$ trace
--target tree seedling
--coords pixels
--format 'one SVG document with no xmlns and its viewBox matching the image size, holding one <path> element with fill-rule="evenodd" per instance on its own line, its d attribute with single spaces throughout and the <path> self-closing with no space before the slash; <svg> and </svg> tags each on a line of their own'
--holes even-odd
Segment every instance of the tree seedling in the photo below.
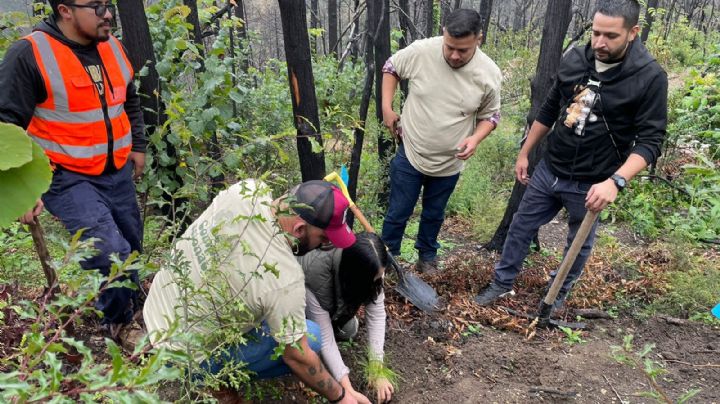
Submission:
<svg viewBox="0 0 720 404">
<path fill-rule="evenodd" d="M 582 337 L 582 331 L 576 331 L 568 327 L 560 326 L 560 330 L 565 334 L 565 342 L 570 345 L 585 343 L 586 342 Z"/>
</svg>

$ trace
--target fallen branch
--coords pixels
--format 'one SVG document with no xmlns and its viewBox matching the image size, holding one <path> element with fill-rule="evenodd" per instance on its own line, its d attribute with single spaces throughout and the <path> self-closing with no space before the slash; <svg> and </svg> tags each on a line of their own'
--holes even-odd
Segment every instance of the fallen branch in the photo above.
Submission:
<svg viewBox="0 0 720 404">
<path fill-rule="evenodd" d="M 528 390 L 530 394 L 531 393 L 545 393 L 557 396 L 566 397 L 570 398 L 576 396 L 578 392 L 572 391 L 565 392 L 558 390 L 549 388 L 539 387 L 533 387 Z"/>
<path fill-rule="evenodd" d="M 686 320 L 678 318 L 667 316 L 659 316 L 659 318 L 663 320 L 669 324 L 681 326 L 688 325 L 689 322 Z"/>
<path fill-rule="evenodd" d="M 665 362 L 676 363 L 688 366 L 699 368 L 720 368 L 720 364 L 693 364 L 691 363 L 678 360 L 670 359 L 661 359 Z"/>
<path fill-rule="evenodd" d="M 614 393 L 620 402 L 620 404 L 624 404 L 625 402 L 609 380 L 604 374 L 603 377 L 607 383 L 611 388 L 611 389 Z"/>
</svg>

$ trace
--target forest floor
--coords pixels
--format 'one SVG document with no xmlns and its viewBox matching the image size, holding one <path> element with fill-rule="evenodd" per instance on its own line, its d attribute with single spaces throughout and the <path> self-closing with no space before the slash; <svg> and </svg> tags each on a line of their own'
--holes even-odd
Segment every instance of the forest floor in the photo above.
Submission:
<svg viewBox="0 0 720 404">
<path fill-rule="evenodd" d="M 613 358 L 611 346 L 622 346 L 625 336 L 633 335 L 634 351 L 640 351 L 647 344 L 654 344 L 652 351 L 645 356 L 667 372 L 657 377 L 657 384 L 673 403 L 689 390 L 701 389 L 689 402 L 720 403 L 720 327 L 668 317 L 643 317 L 622 307 L 615 296 L 626 294 L 640 299 L 663 285 L 649 285 L 672 260 L 665 251 L 647 243 L 622 227 L 602 225 L 599 230 L 598 248 L 588 263 L 582 279 L 569 299 L 565 319 L 575 322 L 578 309 L 596 309 L 613 317 L 584 320 L 588 328 L 577 335 L 581 342 L 571 343 L 571 337 L 557 329 L 535 329 L 528 321 L 511 316 L 499 308 L 479 308 L 471 299 L 491 278 L 497 256 L 462 238 L 470 232 L 464 224 L 450 219 L 440 234 L 457 246 L 444 256 L 444 268 L 440 274 L 424 278 L 437 289 L 445 303 L 443 309 L 434 314 L 423 313 L 409 304 L 390 287 L 386 289 L 388 320 L 385 350 L 387 362 L 400 377 L 393 403 L 523 403 L 527 402 L 628 403 L 656 403 L 644 393 L 654 391 L 643 370 L 620 363 Z M 541 299 L 548 273 L 558 265 L 567 230 L 564 219 L 559 217 L 542 229 L 539 237 L 543 250 L 528 257 L 525 270 L 516 283 L 516 296 L 502 300 L 502 304 L 522 312 L 531 312 Z M 365 386 L 359 363 L 365 354 L 365 339 L 362 333 L 354 343 L 343 346 L 343 355 L 349 363 L 353 383 L 374 402 L 372 392 Z M 302 402 L 308 399 L 308 392 L 289 380 L 285 384 L 284 398 L 278 402 Z M 637 266 L 640 274 L 625 273 Z"/>
<path fill-rule="evenodd" d="M 444 306 L 435 314 L 422 313 L 393 290 L 391 275 L 386 289 L 388 320 L 385 349 L 387 364 L 400 375 L 393 403 L 434 403 L 452 400 L 458 403 L 576 402 L 581 403 L 648 403 L 656 401 L 642 394 L 654 390 L 643 370 L 620 363 L 613 358 L 611 346 L 621 346 L 626 335 L 634 335 L 633 348 L 639 352 L 647 343 L 655 346 L 645 357 L 667 372 L 657 377 L 657 384 L 673 403 L 689 390 L 701 390 L 690 402 L 720 404 L 720 327 L 676 318 L 645 316 L 622 297 L 646 303 L 665 290 L 662 272 L 677 261 L 662 245 L 646 242 L 619 225 L 601 225 L 594 253 L 567 303 L 564 319 L 576 322 L 578 310 L 589 309 L 610 315 L 602 319 L 586 319 L 587 329 L 571 336 L 558 329 L 537 329 L 527 320 L 512 316 L 497 306 L 484 308 L 475 304 L 472 299 L 491 278 L 497 255 L 481 248 L 465 235 L 472 234 L 468 224 L 449 218 L 440 234 L 453 247 L 442 257 L 443 269 L 435 276 L 423 276 L 440 294 Z M 550 271 L 558 266 L 567 230 L 564 218 L 558 217 L 542 229 L 539 236 L 542 249 L 528 256 L 526 268 L 516 281 L 515 296 L 502 300 L 500 304 L 530 314 L 541 299 Z M 366 346 L 363 326 L 355 342 L 341 344 L 343 356 L 351 369 L 351 378 L 357 389 L 375 401 L 361 371 Z M 274 401 L 266 397 L 256 402 L 304 403 L 320 401 L 313 393 L 290 376 L 278 384 L 273 380 L 271 389 L 283 398 Z M 26 326 L 7 311 L 5 327 L 0 327 L 0 355 L 17 345 Z M 102 360 L 105 343 L 97 323 L 90 321 L 75 330 Z M 31 296 L 38 291 L 2 288 L 0 295 Z M 164 399 L 173 400 L 179 389 L 170 383 L 159 392 Z M 714 262 L 720 262 L 720 250 L 708 249 L 700 252 Z"/>
</svg>

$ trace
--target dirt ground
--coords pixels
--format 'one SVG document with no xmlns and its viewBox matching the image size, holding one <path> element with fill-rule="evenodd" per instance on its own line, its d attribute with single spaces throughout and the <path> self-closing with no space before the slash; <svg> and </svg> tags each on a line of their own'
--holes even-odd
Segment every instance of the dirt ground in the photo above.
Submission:
<svg viewBox="0 0 720 404">
<path fill-rule="evenodd" d="M 388 364 L 400 377 L 393 403 L 516 403 L 539 402 L 616 403 L 651 403 L 656 401 L 642 394 L 653 389 L 641 369 L 619 363 L 611 356 L 612 346 L 622 345 L 624 336 L 633 334 L 635 351 L 647 344 L 656 344 L 646 357 L 664 368 L 666 373 L 657 378 L 657 383 L 670 400 L 676 402 L 687 390 L 701 390 L 689 403 L 720 403 L 720 327 L 671 318 L 652 318 L 641 321 L 630 313 L 619 311 L 615 318 L 585 320 L 588 328 L 577 335 L 583 341 L 572 344 L 561 330 L 536 329 L 529 321 L 513 317 L 497 307 L 479 308 L 471 299 L 491 278 L 496 254 L 477 248 L 477 244 L 463 238 L 471 232 L 462 224 L 450 219 L 441 233 L 457 247 L 443 257 L 444 267 L 439 275 L 423 276 L 437 290 L 443 301 L 442 310 L 432 314 L 421 313 L 392 289 L 392 278 L 386 289 L 388 320 L 385 350 Z M 540 301 L 549 271 L 556 267 L 564 244 L 566 228 L 561 215 L 541 230 L 540 239 L 544 251 L 530 255 L 525 272 L 516 281 L 516 296 L 501 301 L 503 305 L 527 313 Z M 569 299 L 565 319 L 575 322 L 577 310 L 599 308 L 604 312 L 612 311 L 612 297 L 619 287 L 631 293 L 644 293 L 642 280 L 625 280 L 618 274 L 623 268 L 594 254 L 588 263 L 586 272 Z M 617 241 L 618 245 L 638 248 L 629 252 L 634 265 L 641 269 L 661 266 L 667 259 L 662 252 L 648 248 L 647 244 L 622 227 L 602 226 L 599 234 Z M 361 375 L 359 362 L 365 354 L 364 326 L 355 343 L 343 347 L 343 356 L 350 367 L 353 384 L 370 398 L 374 398 Z M 320 401 L 289 376 L 278 387 L 284 397 L 278 401 L 264 399 L 257 402 L 305 403 Z M 0 354 L 22 336 L 11 327 L 0 327 Z M 161 390 L 161 396 L 171 400 L 178 390 L 170 383 Z M 89 341 L 94 350 L 102 351 L 102 337 L 96 336 Z"/>
<path fill-rule="evenodd" d="M 593 329 L 583 336 L 584 343 L 568 345 L 560 331 L 545 332 L 530 341 L 517 333 L 501 331 L 481 325 L 480 331 L 456 342 L 437 342 L 427 336 L 427 325 L 433 322 L 429 319 L 407 329 L 391 327 L 386 348 L 389 363 L 401 374 L 401 383 L 394 401 L 402 403 L 436 403 L 450 400 L 457 403 L 560 402 L 598 403 L 603 402 L 654 402 L 638 394 L 651 390 L 641 371 L 616 362 L 610 355 L 612 345 L 621 345 L 624 335 L 633 334 L 639 346 L 645 343 L 656 343 L 650 358 L 664 365 L 668 373 L 660 378 L 659 382 L 671 398 L 678 399 L 687 389 L 703 389 L 691 402 L 706 403 L 720 402 L 720 349 L 717 329 L 696 324 L 672 325 L 658 318 L 640 324 L 630 321 L 596 320 L 592 322 Z M 714 362 L 715 368 L 701 366 Z"/>
<path fill-rule="evenodd" d="M 639 352 L 647 343 L 655 346 L 646 357 L 665 369 L 666 373 L 656 378 L 660 388 L 674 403 L 688 390 L 701 389 L 689 403 L 720 403 L 720 328 L 672 318 L 651 318 L 643 321 L 635 320 L 622 312 L 618 318 L 586 320 L 588 327 L 581 335 L 583 342 L 572 344 L 561 330 L 536 330 L 532 336 L 527 324 L 499 315 L 494 311 L 477 313 L 471 299 L 478 290 L 489 281 L 496 256 L 456 238 L 465 231 L 447 231 L 462 225 L 451 221 L 444 230 L 458 247 L 445 257 L 444 275 L 426 278 L 449 304 L 437 314 L 424 314 L 409 305 L 390 288 L 387 292 L 389 320 L 386 342 L 386 357 L 390 366 L 400 374 L 400 384 L 393 401 L 399 403 L 515 403 L 538 402 L 617 403 L 651 403 L 656 401 L 643 394 L 653 390 L 643 371 L 617 362 L 612 356 L 612 346 L 621 346 L 626 335 L 634 335 L 634 349 Z M 561 254 L 567 229 L 561 215 L 540 231 L 540 242 L 547 253 L 534 255 L 534 266 L 546 267 L 540 273 L 557 264 L 552 257 Z M 533 284 L 533 273 L 518 278 L 518 295 L 504 300 L 503 305 L 530 310 L 539 301 L 544 285 Z M 642 248 L 647 243 L 622 227 L 602 226 L 599 233 L 614 238 L 621 244 Z M 586 291 L 592 285 L 584 285 L 576 297 L 569 298 L 567 320 L 575 320 L 571 313 L 580 308 L 593 308 L 592 294 Z M 357 345 L 343 354 L 354 363 L 364 355 L 364 337 L 360 334 Z M 358 374 L 351 374 L 354 384 L 364 387 L 368 397 L 373 398 Z M 600 259 L 593 257 L 588 265 L 589 270 L 603 266 Z M 601 275 L 587 273 L 590 280 Z M 612 277 L 608 283 L 623 282 Z M 646 259 L 638 255 L 638 262 Z M 543 256 L 552 256 L 545 262 Z"/>
</svg>

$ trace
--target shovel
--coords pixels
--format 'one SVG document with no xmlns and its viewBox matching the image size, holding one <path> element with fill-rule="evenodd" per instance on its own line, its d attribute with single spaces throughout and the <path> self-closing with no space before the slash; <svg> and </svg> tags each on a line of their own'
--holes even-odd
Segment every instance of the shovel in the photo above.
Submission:
<svg viewBox="0 0 720 404">
<path fill-rule="evenodd" d="M 552 307 L 563 284 L 568 274 L 570 269 L 574 263 L 581 248 L 588 236 L 597 217 L 598 213 L 594 212 L 588 210 L 572 242 L 570 247 L 559 268 L 549 290 L 540 305 L 539 313 L 536 317 L 521 313 L 511 309 L 503 307 L 508 313 L 533 320 L 537 318 L 539 327 L 561 326 L 576 329 L 584 329 L 587 324 L 580 322 L 567 322 L 550 318 Z"/>
<path fill-rule="evenodd" d="M 435 290 L 428 284 L 413 273 L 406 273 L 396 261 L 388 250 L 390 265 L 398 275 L 398 281 L 396 285 L 396 289 L 401 295 L 409 300 L 414 305 L 423 311 L 428 312 L 432 312 L 439 309 L 439 298 Z M 370 233 L 375 233 L 372 226 L 352 200 L 345 184 L 342 179 L 335 171 L 325 176 L 324 180 L 330 182 L 335 182 L 339 187 L 349 203 L 349 207 L 355 216 L 360 222 L 366 231 Z"/>
</svg>

